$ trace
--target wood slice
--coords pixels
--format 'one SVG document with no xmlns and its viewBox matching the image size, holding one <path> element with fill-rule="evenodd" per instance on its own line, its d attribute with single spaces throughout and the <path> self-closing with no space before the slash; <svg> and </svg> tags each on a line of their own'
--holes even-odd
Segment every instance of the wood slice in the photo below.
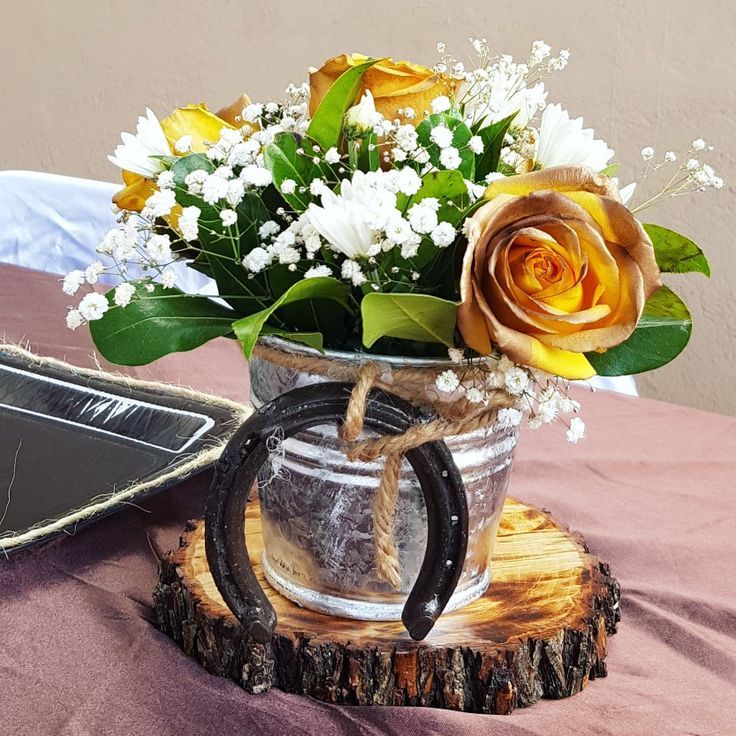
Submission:
<svg viewBox="0 0 736 736">
<path fill-rule="evenodd" d="M 505 503 L 493 564 L 493 581 L 487 594 L 459 611 L 443 615 L 424 642 L 413 642 L 399 622 L 365 622 L 331 617 L 301 608 L 270 588 L 261 569 L 262 538 L 258 503 L 249 505 L 246 521 L 249 551 L 258 578 L 277 612 L 278 622 L 272 643 L 265 646 L 251 640 L 220 598 L 206 562 L 202 520 L 188 523 L 178 550 L 164 558 L 154 598 L 159 626 L 212 673 L 232 678 L 250 692 L 262 692 L 274 686 L 288 692 L 306 694 L 329 703 L 432 706 L 471 712 L 509 713 L 517 706 L 529 706 L 541 698 L 564 698 L 581 690 L 590 679 L 606 676 L 607 635 L 615 633 L 619 615 L 619 586 L 606 565 L 590 554 L 581 536 L 564 529 L 546 512 L 510 498 Z"/>
</svg>

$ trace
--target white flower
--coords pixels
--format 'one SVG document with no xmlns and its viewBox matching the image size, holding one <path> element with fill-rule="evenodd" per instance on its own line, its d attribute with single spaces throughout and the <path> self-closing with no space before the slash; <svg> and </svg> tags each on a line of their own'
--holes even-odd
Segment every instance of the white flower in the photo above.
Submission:
<svg viewBox="0 0 736 736">
<path fill-rule="evenodd" d="M 700 151 L 706 149 L 706 143 L 702 138 L 698 138 L 692 141 L 692 149 L 696 151 Z"/>
<path fill-rule="evenodd" d="M 522 395 L 529 385 L 529 377 L 526 371 L 518 367 L 515 366 L 504 372 L 504 384 L 508 392 L 513 395 L 518 396 Z"/>
<path fill-rule="evenodd" d="M 532 51 L 530 59 L 530 65 L 534 66 L 539 64 L 550 55 L 551 47 L 542 40 L 533 41 L 532 47 Z"/>
<path fill-rule="evenodd" d="M 135 293 L 135 287 L 131 284 L 126 282 L 119 285 L 115 288 L 113 299 L 115 304 L 116 305 L 122 308 L 126 307 L 130 302 Z"/>
<path fill-rule="evenodd" d="M 418 136 L 415 127 L 412 125 L 407 124 L 399 126 L 395 134 L 395 140 L 397 145 L 403 150 L 410 153 L 417 148 L 418 140 Z"/>
<path fill-rule="evenodd" d="M 164 263 L 172 260 L 171 242 L 168 234 L 153 234 L 148 240 L 146 244 L 146 249 L 150 257 L 157 263 Z"/>
<path fill-rule="evenodd" d="M 476 155 L 483 153 L 484 149 L 482 138 L 478 135 L 474 135 L 469 139 L 468 144 L 469 149 Z"/>
<path fill-rule="evenodd" d="M 464 355 L 465 351 L 461 348 L 448 348 L 448 354 L 449 358 L 453 363 L 457 364 L 461 364 L 464 359 Z"/>
<path fill-rule="evenodd" d="M 237 214 L 234 210 L 230 209 L 224 209 L 220 211 L 219 215 L 222 222 L 223 226 L 228 227 L 234 225 L 237 221 Z"/>
<path fill-rule="evenodd" d="M 435 384 L 439 391 L 446 393 L 452 393 L 459 387 L 460 383 L 458 376 L 453 370 L 449 369 L 439 374 L 436 379 Z"/>
<path fill-rule="evenodd" d="M 341 269 L 341 275 L 343 279 L 352 282 L 353 286 L 359 286 L 365 283 L 366 279 L 361 269 L 359 264 L 355 261 L 347 259 L 343 263 Z"/>
<path fill-rule="evenodd" d="M 456 147 L 449 147 L 442 150 L 439 157 L 441 165 L 446 169 L 451 170 L 457 169 L 463 161 Z"/>
<path fill-rule="evenodd" d="M 276 235 L 280 232 L 280 226 L 274 221 L 270 220 L 263 223 L 259 228 L 258 233 L 260 238 L 265 240 Z"/>
<path fill-rule="evenodd" d="M 456 234 L 455 228 L 449 222 L 441 222 L 430 232 L 430 238 L 437 247 L 443 248 L 451 245 L 455 238 Z"/>
<path fill-rule="evenodd" d="M 398 189 L 404 194 L 408 196 L 412 196 L 418 192 L 422 185 L 422 181 L 421 179 L 414 169 L 406 167 L 400 170 L 397 177 Z"/>
<path fill-rule="evenodd" d="M 178 222 L 179 229 L 184 239 L 189 242 L 194 240 L 198 237 L 199 227 L 198 221 L 201 214 L 201 208 L 194 206 L 188 206 L 183 209 Z"/>
<path fill-rule="evenodd" d="M 412 238 L 413 234 L 411 227 L 407 221 L 397 213 L 397 214 L 388 221 L 385 227 L 385 232 L 387 240 L 394 245 L 401 245 L 408 242 Z"/>
<path fill-rule="evenodd" d="M 432 108 L 432 112 L 436 114 L 445 112 L 451 109 L 451 102 L 448 96 L 443 95 L 437 97 L 432 100 L 431 104 Z"/>
<path fill-rule="evenodd" d="M 664 157 L 666 162 L 673 162 L 677 160 L 677 156 L 675 152 L 670 150 L 665 153 L 665 157 Z"/>
<path fill-rule="evenodd" d="M 515 408 L 502 408 L 498 410 L 497 419 L 497 424 L 500 429 L 508 429 L 516 427 L 520 424 L 523 415 L 521 411 Z"/>
<path fill-rule="evenodd" d="M 105 295 L 93 292 L 86 295 L 81 301 L 78 308 L 82 317 L 88 321 L 92 321 L 100 319 L 108 309 L 109 305 Z"/>
<path fill-rule="evenodd" d="M 167 268 L 163 270 L 161 276 L 161 280 L 160 282 L 164 289 L 168 289 L 173 288 L 176 284 L 176 271 L 172 268 Z"/>
<path fill-rule="evenodd" d="M 290 265 L 298 263 L 301 259 L 301 253 L 294 246 L 283 246 L 285 247 L 276 248 L 273 252 L 278 256 L 279 264 L 286 264 Z"/>
<path fill-rule="evenodd" d="M 614 154 L 604 141 L 595 139 L 593 129 L 583 129 L 583 118 L 570 119 L 568 112 L 558 104 L 547 105 L 542 115 L 535 158 L 543 167 L 549 167 L 566 164 L 579 164 L 598 171 L 605 167 Z"/>
<path fill-rule="evenodd" d="M 207 177 L 203 185 L 201 194 L 202 198 L 207 204 L 214 205 L 226 197 L 229 186 L 228 180 L 214 174 Z"/>
<path fill-rule="evenodd" d="M 101 261 L 97 260 L 85 269 L 85 278 L 88 284 L 95 284 L 101 275 L 105 272 L 105 268 Z"/>
<path fill-rule="evenodd" d="M 640 154 L 643 160 L 647 161 L 653 159 L 655 151 L 653 147 L 649 146 L 644 146 L 641 150 Z"/>
<path fill-rule="evenodd" d="M 341 157 L 336 147 L 330 147 L 325 153 L 325 161 L 330 164 L 335 164 L 339 163 Z"/>
<path fill-rule="evenodd" d="M 166 165 L 157 156 L 171 156 L 171 150 L 159 121 L 152 111 L 146 108 L 146 117 L 138 117 L 137 131 L 135 135 L 125 132 L 121 134 L 122 144 L 117 146 L 113 155 L 108 156 L 109 160 L 120 168 L 150 178 L 155 178 L 157 174 L 165 169 Z"/>
<path fill-rule="evenodd" d="M 398 147 L 391 148 L 390 154 L 393 160 L 397 162 L 403 162 L 407 159 L 408 155 L 404 150 Z"/>
<path fill-rule="evenodd" d="M 361 131 L 371 130 L 379 121 L 381 117 L 376 110 L 372 94 L 369 90 L 365 90 L 364 94 L 356 105 L 352 106 L 346 113 L 346 125 Z"/>
<path fill-rule="evenodd" d="M 693 158 L 689 158 L 685 165 L 686 169 L 691 172 L 698 170 L 700 168 L 700 164 L 698 160 Z"/>
<path fill-rule="evenodd" d="M 410 259 L 416 256 L 418 251 L 419 246 L 421 243 L 421 237 L 418 235 L 412 232 L 411 236 L 401 245 L 401 256 L 405 259 Z M 416 276 L 412 274 L 413 281 L 418 279 L 418 273 Z"/>
<path fill-rule="evenodd" d="M 572 443 L 576 443 L 585 437 L 585 425 L 583 421 L 580 417 L 573 417 L 570 421 L 569 429 L 567 430 L 566 435 L 567 440 Z"/>
<path fill-rule="evenodd" d="M 426 200 L 423 200 L 419 203 L 415 204 L 409 209 L 407 214 L 409 222 L 413 230 L 420 234 L 429 234 L 438 224 L 438 219 L 436 211 L 426 204 Z"/>
<path fill-rule="evenodd" d="M 258 103 L 254 103 L 246 106 L 242 112 L 242 120 L 245 122 L 254 122 L 262 115 L 263 111 L 263 105 Z"/>
<path fill-rule="evenodd" d="M 316 278 L 319 277 L 328 277 L 332 276 L 332 272 L 330 268 L 326 265 L 317 265 L 307 270 L 304 274 L 304 279 Z"/>
<path fill-rule="evenodd" d="M 84 319 L 78 309 L 71 309 L 67 312 L 66 319 L 66 325 L 69 329 L 74 330 L 76 329 L 84 323 Z"/>
<path fill-rule="evenodd" d="M 381 230 L 396 212 L 396 196 L 382 185 L 387 181 L 383 172 L 373 172 L 369 174 L 357 170 L 351 180 L 342 180 L 339 195 L 327 189 L 321 194 L 321 206 L 310 204 L 308 210 L 309 221 L 317 231 L 328 243 L 332 249 L 351 258 L 369 257 L 378 253 L 380 248 L 377 232 Z"/>
<path fill-rule="evenodd" d="M 258 273 L 270 265 L 272 261 L 272 256 L 267 250 L 261 247 L 255 247 L 243 259 L 243 265 L 249 272 Z"/>
<path fill-rule="evenodd" d="M 64 293 L 70 296 L 75 294 L 78 290 L 85 282 L 85 275 L 84 271 L 77 269 L 71 271 L 64 277 L 62 289 Z"/>
<path fill-rule="evenodd" d="M 193 140 L 192 136 L 187 134 L 182 136 L 175 142 L 174 147 L 175 151 L 178 153 L 184 154 L 190 151 L 192 146 Z"/>
<path fill-rule="evenodd" d="M 311 181 L 309 189 L 312 196 L 317 197 L 321 196 L 328 187 L 323 180 L 319 178 L 316 178 Z"/>
<path fill-rule="evenodd" d="M 430 134 L 430 139 L 441 149 L 445 149 L 452 145 L 453 141 L 453 133 L 449 128 L 444 125 L 438 125 L 433 128 Z"/>
<path fill-rule="evenodd" d="M 134 222 L 129 222 L 121 227 L 112 228 L 105 236 L 102 243 L 97 250 L 102 254 L 112 255 L 120 261 L 125 261 L 129 259 L 133 253 L 137 243 L 137 233 Z"/>
<path fill-rule="evenodd" d="M 161 190 L 155 192 L 146 200 L 144 209 L 142 214 L 147 217 L 154 218 L 168 216 L 172 208 L 177 204 L 173 190 Z"/>
<path fill-rule="evenodd" d="M 295 180 L 291 179 L 285 179 L 281 184 L 281 192 L 284 194 L 289 195 L 294 193 L 296 189 L 296 184 Z"/>
<path fill-rule="evenodd" d="M 203 191 L 203 187 L 209 176 L 208 172 L 203 169 L 196 169 L 187 175 L 184 180 L 188 193 L 197 196 L 201 195 Z"/>
<path fill-rule="evenodd" d="M 471 403 L 479 403 L 485 400 L 485 394 L 478 388 L 473 386 L 466 390 L 466 399 Z"/>
<path fill-rule="evenodd" d="M 240 174 L 240 178 L 247 183 L 255 187 L 263 188 L 271 184 L 272 180 L 271 172 L 267 169 L 253 164 L 249 164 L 243 168 Z"/>
<path fill-rule="evenodd" d="M 169 170 L 165 170 L 160 173 L 156 179 L 157 185 L 160 189 L 169 189 L 173 188 L 174 184 L 174 177 L 173 173 Z"/>
<path fill-rule="evenodd" d="M 243 182 L 237 178 L 228 182 L 227 192 L 225 196 L 225 199 L 230 206 L 234 208 L 241 202 L 245 194 L 245 186 Z"/>
</svg>

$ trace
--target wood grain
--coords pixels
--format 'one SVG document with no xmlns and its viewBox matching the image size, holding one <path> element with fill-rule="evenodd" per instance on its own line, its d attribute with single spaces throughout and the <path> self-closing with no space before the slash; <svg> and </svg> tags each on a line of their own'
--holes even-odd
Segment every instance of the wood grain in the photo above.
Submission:
<svg viewBox="0 0 736 736">
<path fill-rule="evenodd" d="M 487 594 L 459 611 L 442 616 L 424 642 L 413 642 L 399 622 L 365 622 L 335 618 L 300 608 L 273 590 L 266 581 L 260 566 L 262 542 L 258 504 L 250 504 L 246 518 L 248 545 L 256 574 L 276 610 L 279 621 L 272 644 L 264 646 L 249 640 L 222 600 L 206 565 L 202 521 L 190 522 L 177 549 L 164 560 L 154 598 L 160 627 L 214 674 L 231 677 L 250 692 L 262 692 L 273 686 L 333 703 L 421 705 L 476 712 L 507 713 L 517 706 L 528 706 L 542 697 L 559 698 L 575 694 L 594 678 L 604 676 L 608 634 L 615 633 L 619 615 L 619 587 L 606 565 L 589 553 L 580 535 L 565 530 L 546 512 L 510 498 L 506 500 L 494 555 L 492 584 Z"/>
</svg>

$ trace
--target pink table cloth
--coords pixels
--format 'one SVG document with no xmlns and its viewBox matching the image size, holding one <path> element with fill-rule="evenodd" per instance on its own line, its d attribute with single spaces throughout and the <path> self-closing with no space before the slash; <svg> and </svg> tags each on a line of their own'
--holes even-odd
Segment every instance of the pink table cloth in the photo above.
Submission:
<svg viewBox="0 0 736 736">
<path fill-rule="evenodd" d="M 211 676 L 155 628 L 151 595 L 157 579 L 157 558 L 175 546 L 186 519 L 201 516 L 209 478 L 208 473 L 68 536 L 0 562 L 0 733 L 16 736 L 48 734 L 124 735 L 256 733 L 262 736 L 313 734 L 425 734 L 594 735 L 736 734 L 736 419 L 668 404 L 601 392 L 581 397 L 589 438 L 575 447 L 567 444 L 559 427 L 526 433 L 520 444 L 511 483 L 513 495 L 551 510 L 558 520 L 583 533 L 593 552 L 609 562 L 622 587 L 622 624 L 610 642 L 607 678 L 591 682 L 582 693 L 563 701 L 545 701 L 507 716 L 463 714 L 433 709 L 331 706 L 276 690 L 264 695 L 248 695 L 231 681 Z M 63 326 L 66 298 L 54 276 L 0 264 L 0 334 L 7 341 L 28 341 L 32 350 L 93 368 L 93 346 L 85 328 L 72 333 Z M 248 390 L 245 366 L 236 344 L 222 339 L 191 353 L 167 357 L 152 365 L 129 371 L 137 376 L 175 382 L 245 401 Z M 7 482 L 0 478 L 0 497 Z"/>
</svg>

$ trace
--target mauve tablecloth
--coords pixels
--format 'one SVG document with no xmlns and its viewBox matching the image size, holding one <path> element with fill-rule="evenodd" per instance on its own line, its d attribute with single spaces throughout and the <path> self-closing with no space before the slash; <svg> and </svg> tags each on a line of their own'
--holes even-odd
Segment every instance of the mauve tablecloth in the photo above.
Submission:
<svg viewBox="0 0 736 736">
<path fill-rule="evenodd" d="M 556 517 L 584 534 L 592 550 L 610 563 L 623 588 L 622 625 L 610 642 L 609 678 L 594 681 L 581 694 L 563 701 L 544 701 L 506 717 L 463 714 L 431 709 L 335 707 L 275 690 L 264 696 L 250 696 L 230 681 L 211 676 L 154 627 L 150 595 L 156 583 L 157 556 L 174 547 L 186 519 L 201 515 L 208 473 L 62 539 L 0 562 L 0 733 L 14 736 L 55 734 L 126 735 L 256 733 L 260 735 L 337 734 L 624 734 L 634 736 L 673 734 L 736 734 L 736 534 L 736 419 L 672 405 L 600 392 L 583 398 L 589 438 L 577 446 L 568 446 L 559 427 L 526 435 L 520 446 L 512 479 L 512 494 L 552 510 Z M 72 333 L 62 325 L 66 299 L 54 276 L 0 265 L 0 334 L 10 341 L 28 340 L 33 350 L 93 367 L 92 345 L 85 329 Z M 236 344 L 221 340 L 192 353 L 170 357 L 132 372 L 139 376 L 179 382 L 242 400 L 247 396 L 247 374 Z M 724 375 L 724 389 L 734 381 Z"/>
</svg>

